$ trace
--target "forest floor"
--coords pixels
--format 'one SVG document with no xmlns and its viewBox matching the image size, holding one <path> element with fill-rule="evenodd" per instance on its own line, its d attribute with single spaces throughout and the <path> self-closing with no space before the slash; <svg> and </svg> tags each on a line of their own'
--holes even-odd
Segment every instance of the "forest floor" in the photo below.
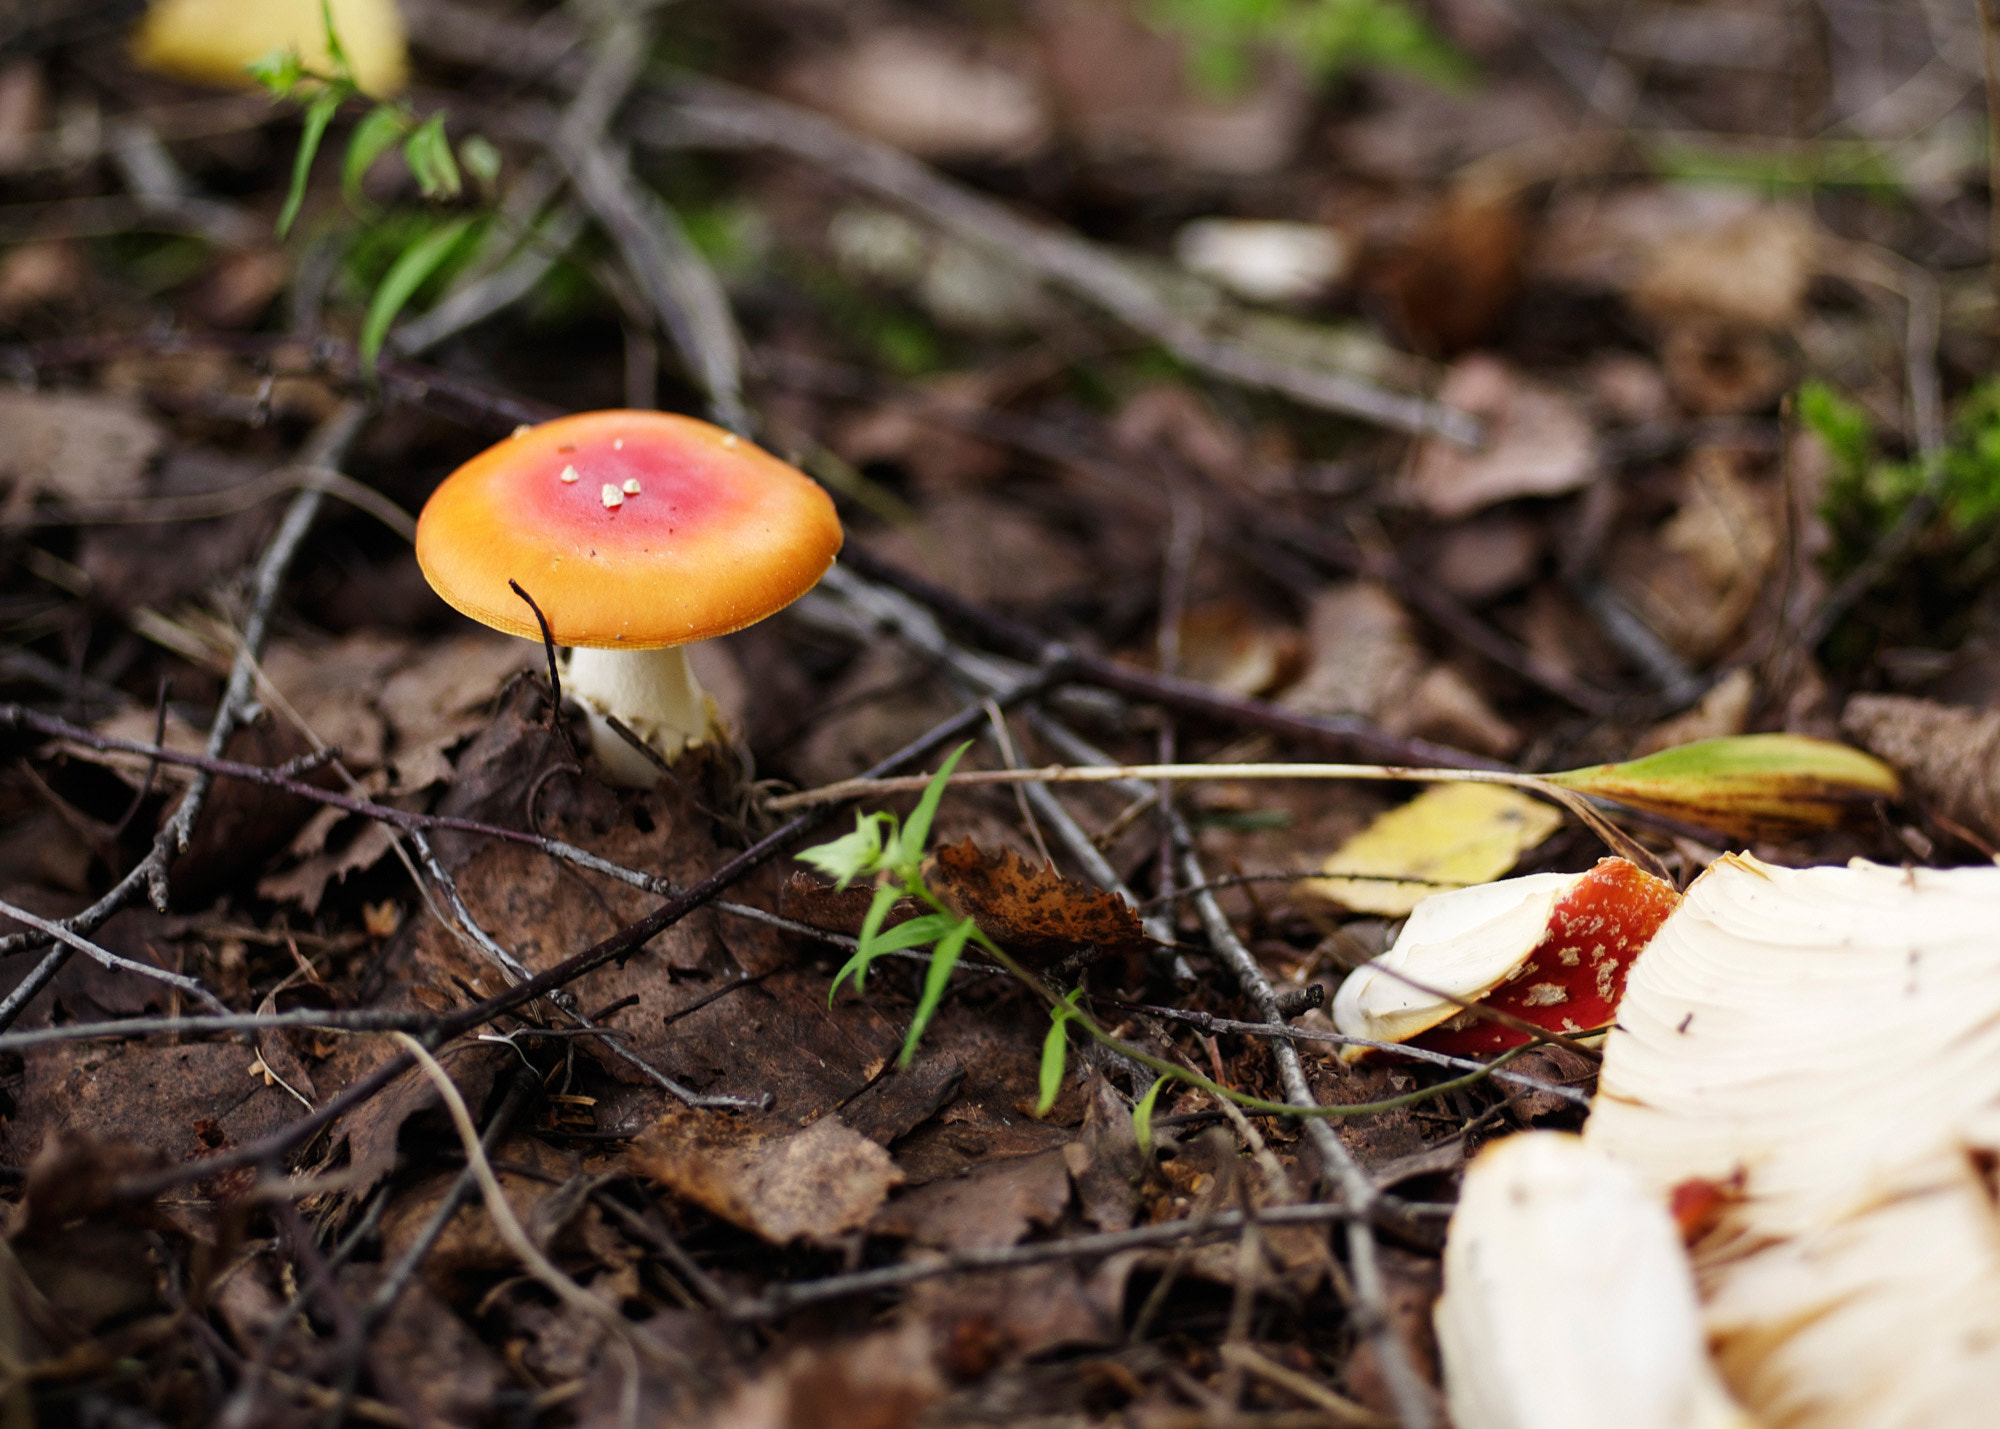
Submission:
<svg viewBox="0 0 2000 1429">
<path fill-rule="evenodd" d="M 1432 1425 L 1441 1414 L 1430 1322 L 1444 1228 L 1466 1158 L 1510 1130 L 1580 1125 L 1595 1061 L 1545 1044 L 1487 1080 L 1392 1056 L 1340 1061 L 1326 1004 L 1349 968 L 1383 950 L 1408 902 L 1311 881 L 1334 851 L 1411 794 L 1397 783 L 1252 779 L 953 789 L 940 804 L 928 878 L 1028 970 L 1018 979 L 974 950 L 949 977 L 911 1058 L 898 1058 L 934 965 L 907 951 L 840 985 L 867 903 L 794 858 L 908 793 L 774 810 L 773 799 L 859 775 L 1018 765 L 1329 760 L 1546 772 L 1757 730 L 1851 739 L 1902 765 L 1908 798 L 1825 831 L 1748 842 L 1768 862 L 1978 863 L 2000 836 L 1987 707 L 2000 693 L 2000 395 L 1980 12 L 1971 1 L 1578 5 L 1552 0 L 1436 0 L 1421 36 L 1332 74 L 1269 34 L 1244 45 L 1196 21 L 1256 7 L 1076 0 L 1011 5 L 772 0 L 619 6 L 408 0 L 407 127 L 442 112 L 460 192 L 393 152 L 341 185 L 369 100 L 337 109 L 289 235 L 277 237 L 308 103 L 168 79 L 133 62 L 130 5 L 46 0 L 0 17 L 0 725 L 0 1181 L 0 1417 L 75 1425 Z M 621 405 L 686 412 L 737 427 L 833 493 L 848 536 L 836 573 L 796 605 L 694 657 L 730 732 L 645 792 L 600 781 L 536 644 L 476 627 L 432 594 L 410 551 L 414 516 L 449 471 L 525 423 Z M 1051 1000 L 1074 991 L 1123 1045 L 1253 1098 L 1379 1109 L 1308 1120 L 1243 1109 L 1186 1079 L 1159 1093 L 1142 1153 L 1132 1116 L 1155 1071 L 1078 1035 L 1042 1100 Z M 1728 825 L 1621 816 L 1624 829 L 1683 884 L 1739 839 Z M 1519 849 L 1518 872 L 1585 870 L 1608 850 L 1577 821 Z"/>
</svg>

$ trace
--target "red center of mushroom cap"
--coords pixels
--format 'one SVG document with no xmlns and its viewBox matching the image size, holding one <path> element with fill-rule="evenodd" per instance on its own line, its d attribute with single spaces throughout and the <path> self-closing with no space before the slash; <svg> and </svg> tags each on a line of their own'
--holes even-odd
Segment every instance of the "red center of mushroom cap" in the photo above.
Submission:
<svg viewBox="0 0 2000 1429">
<path fill-rule="evenodd" d="M 640 649 L 676 645 L 723 635 L 771 615 L 812 587 L 834 560 L 843 538 L 831 501 L 812 480 L 747 441 L 693 418 L 646 411 L 608 411 L 561 418 L 520 432 L 473 458 L 439 485 L 419 519 L 415 551 L 427 579 L 446 601 L 473 619 L 516 635 L 540 638 L 532 613 L 507 584 L 516 580 L 539 604 L 559 645 Z"/>
</svg>

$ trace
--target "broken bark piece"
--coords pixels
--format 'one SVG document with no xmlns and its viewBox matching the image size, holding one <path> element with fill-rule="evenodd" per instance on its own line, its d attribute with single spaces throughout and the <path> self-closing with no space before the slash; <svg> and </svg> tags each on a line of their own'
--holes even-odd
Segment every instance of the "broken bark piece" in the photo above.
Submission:
<svg viewBox="0 0 2000 1429">
<path fill-rule="evenodd" d="M 1615 1013 L 1630 965 L 1679 901 L 1675 889 L 1623 859 L 1611 856 L 1583 874 L 1538 874 L 1438 895 L 1420 902 L 1393 948 L 1346 979 L 1334 1000 L 1333 1018 L 1342 1033 L 1384 1041 L 1404 1041 L 1454 1055 L 1486 1055 L 1529 1042 L 1528 1033 L 1461 1008 L 1452 998 L 1489 1007 L 1550 1031 L 1572 1034 L 1606 1026 Z M 1353 1061 L 1363 1049 L 1342 1053 Z"/>
</svg>

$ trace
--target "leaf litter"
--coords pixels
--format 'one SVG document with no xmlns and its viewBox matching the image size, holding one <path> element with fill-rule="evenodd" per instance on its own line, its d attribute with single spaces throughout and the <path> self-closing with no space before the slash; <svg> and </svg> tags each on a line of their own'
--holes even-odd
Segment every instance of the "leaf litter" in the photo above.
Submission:
<svg viewBox="0 0 2000 1429">
<path fill-rule="evenodd" d="M 528 1243 L 627 1332 L 523 1273 L 431 1083 L 380 1028 L 431 1029 L 625 931 L 776 827 L 761 793 L 848 778 L 971 708 L 916 773 L 973 737 L 967 765 L 1349 758 L 1562 770 L 1685 882 L 1728 842 L 1774 864 L 1977 862 L 1996 841 L 1986 530 L 1922 516 L 1895 536 L 1911 472 L 1946 471 L 1938 510 L 1982 509 L 1983 166 L 1934 141 L 1979 104 L 1881 140 L 1852 184 L 1837 106 L 1807 125 L 1779 99 L 1895 92 L 1938 17 L 1893 15 L 1903 47 L 1772 39 L 1730 55 L 1549 7 L 1367 5 L 1388 24 L 1336 76 L 1298 36 L 1246 33 L 1197 0 L 1099 0 L 977 16 L 696 4 L 674 11 L 675 61 L 744 88 L 638 77 L 603 116 L 576 98 L 654 42 L 570 15 L 409 0 L 407 56 L 463 187 L 434 204 L 436 152 L 341 183 L 337 153 L 381 108 L 357 95 L 334 113 L 281 251 L 301 109 L 138 73 L 117 35 L 54 6 L 0 19 L 0 185 L 0 339 L 8 365 L 0 667 L 14 736 L 0 779 L 0 900 L 78 928 L 140 972 L 5 943 L 0 1013 L 0 1351 L 29 1372 L 0 1390 L 8 1421 L 622 1424 L 794 1425 L 1431 1423 L 1442 1221 L 1470 1155 L 1520 1126 L 1575 1128 L 1596 1064 L 1551 1045 L 1510 1062 L 1525 1086 L 1386 1055 L 1340 1061 L 1331 998 L 1432 884 L 1589 869 L 1603 850 L 1585 829 L 1486 785 L 1401 796 L 1340 783 L 963 790 L 943 800 L 914 895 L 879 925 L 971 918 L 984 935 L 941 977 L 936 936 L 885 954 L 831 995 L 875 898 L 773 857 L 643 942 L 436 1047 Z M 471 628 L 431 598 L 398 531 L 444 473 L 520 424 L 591 407 L 727 408 L 734 381 L 765 442 L 837 491 L 852 551 L 915 578 L 821 593 L 698 657 L 737 737 L 645 794 L 600 784 L 549 704 L 542 652 Z M 1601 149 L 1552 55 L 1587 41 L 1636 86 Z M 192 979 L 262 1027 L 110 1036 L 95 1025 L 200 1011 L 145 968 Z M 220 778 L 187 830 L 171 822 L 203 778 L 104 737 L 198 761 L 223 704 L 219 755 L 296 780 Z M 1196 235 L 1285 240 L 1285 281 L 1197 252 Z M 1232 1102 L 1308 1095 L 1342 1114 L 1318 1130 Z M 1020 697 L 1050 637 L 1099 662 Z M 1701 748 L 1700 739 L 1845 733 L 1883 763 L 1804 742 Z M 1483 82 L 1439 88 L 1431 32 L 1396 28 L 1419 13 Z M 1865 414 L 1856 430 L 1787 395 L 1808 376 Z M 667 286 L 625 236 L 680 223 Z M 1358 1241 L 1339 1216 L 1360 1183 L 1378 1196 Z M 1252 1036 L 1269 1000 L 1303 1041 Z M 444 335 L 405 345 L 395 323 L 421 311 Z M 316 503 L 302 544 L 279 549 L 298 500 Z M 360 429 L 319 446 L 354 402 Z"/>
</svg>

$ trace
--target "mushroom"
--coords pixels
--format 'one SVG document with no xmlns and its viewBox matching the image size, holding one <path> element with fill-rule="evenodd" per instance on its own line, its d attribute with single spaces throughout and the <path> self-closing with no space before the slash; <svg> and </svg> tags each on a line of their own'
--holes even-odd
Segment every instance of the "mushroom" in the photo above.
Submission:
<svg viewBox="0 0 2000 1429">
<path fill-rule="evenodd" d="M 810 589 L 830 567 L 843 541 L 830 497 L 808 477 L 739 437 L 693 418 L 648 411 L 607 411 L 574 415 L 523 428 L 454 471 L 434 492 L 417 522 L 416 555 L 427 580 L 443 599 L 470 618 L 515 636 L 541 638 L 534 613 L 509 582 L 533 597 L 555 643 L 572 648 L 565 686 L 590 714 L 592 750 L 612 781 L 642 788 L 658 783 L 659 770 L 609 726 L 614 717 L 668 762 L 709 736 L 714 709 L 688 667 L 683 647 L 746 627 L 780 610 Z"/>
<path fill-rule="evenodd" d="M 1571 1034 L 1604 1027 L 1618 1006 L 1628 968 L 1679 900 L 1673 887 L 1621 858 L 1605 858 L 1585 874 L 1540 873 L 1433 895 L 1417 904 L 1392 948 L 1345 979 L 1333 1000 L 1332 1019 L 1340 1032 L 1379 1041 L 1407 1042 L 1459 1056 L 1504 1051 L 1530 1040 L 1526 1032 L 1463 1010 L 1459 1002 L 1483 1002 L 1542 1029 Z M 1355 1060 L 1363 1049 L 1348 1049 L 1343 1055 Z"/>
<path fill-rule="evenodd" d="M 1693 1244 L 1707 1327 L 1724 1377 L 1746 1405 L 1766 1421 L 1799 1429 L 1979 1429 L 1994 1422 L 2000 1393 L 2000 956 L 2000 868 L 1894 868 L 1858 860 L 1844 867 L 1780 868 L 1738 854 L 1719 859 L 1694 884 L 1633 969 L 1584 1136 L 1589 1144 L 1629 1166 L 1656 1196 L 1717 1187 L 1707 1231 Z"/>
<path fill-rule="evenodd" d="M 1531 1132 L 1503 1139 L 1482 1151 L 1466 1172 L 1443 1252 L 1444 1288 L 1433 1314 L 1452 1421 L 1462 1429 L 1752 1429 L 1755 1424 L 1724 1388 L 1704 1342 L 1694 1278 L 1675 1223 L 1664 1204 L 1632 1171 L 1567 1132 Z"/>
<path fill-rule="evenodd" d="M 407 70 L 405 28 L 394 0 L 331 0 L 326 11 L 318 0 L 152 0 L 133 38 L 133 57 L 143 67 L 178 78 L 221 87 L 246 88 L 256 84 L 247 67 L 281 50 L 296 51 L 308 68 L 324 72 L 332 65 L 326 36 L 330 19 L 361 90 L 373 96 L 392 94 L 404 88 Z"/>
</svg>

